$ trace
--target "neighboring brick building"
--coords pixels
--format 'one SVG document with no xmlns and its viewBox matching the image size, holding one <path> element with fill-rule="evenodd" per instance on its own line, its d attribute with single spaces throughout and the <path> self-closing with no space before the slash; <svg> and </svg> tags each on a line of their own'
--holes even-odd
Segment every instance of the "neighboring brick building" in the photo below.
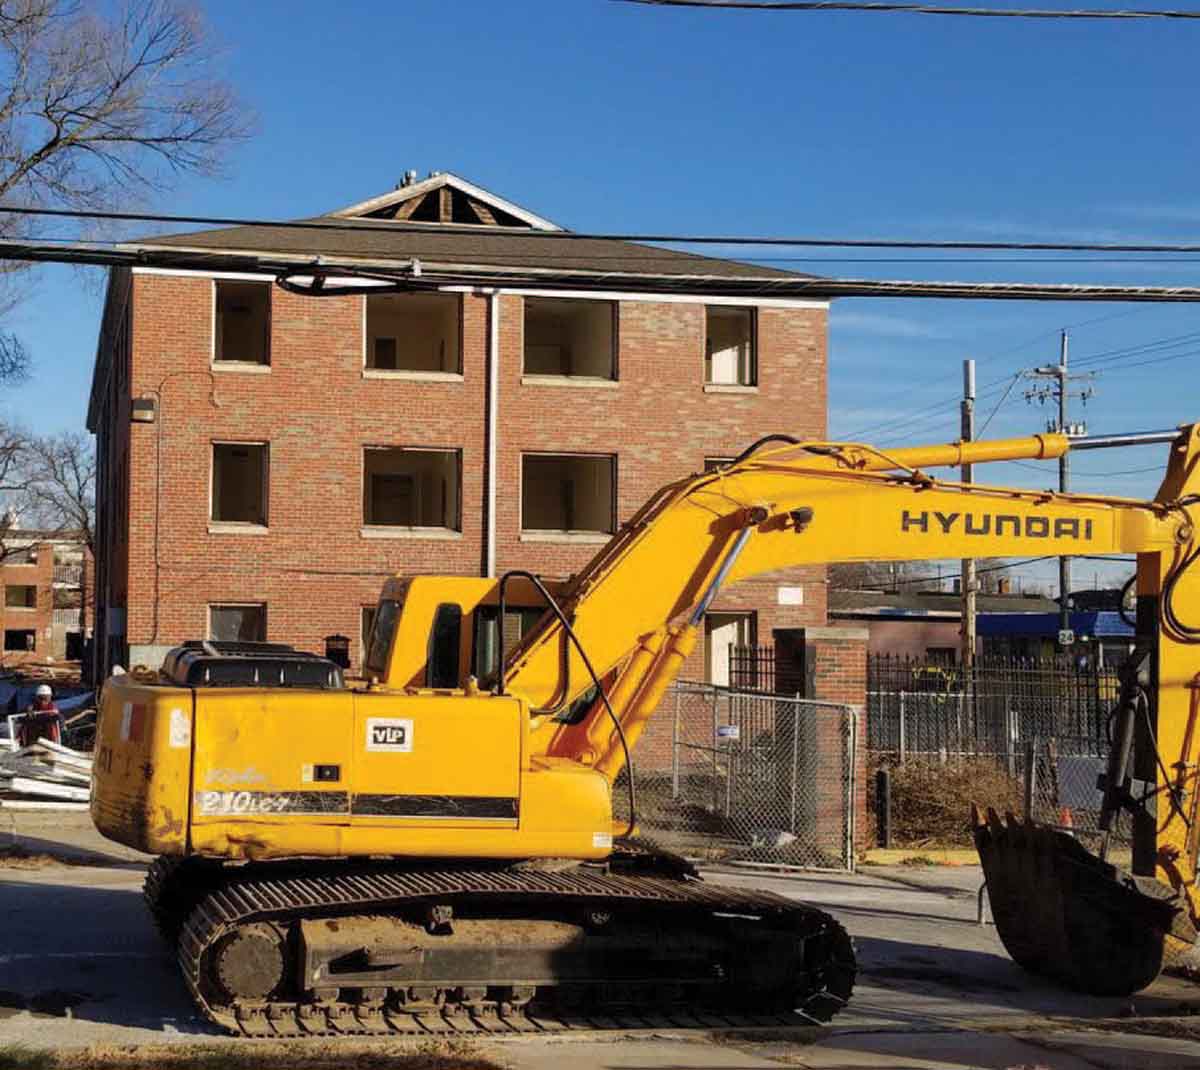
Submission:
<svg viewBox="0 0 1200 1070">
<path fill-rule="evenodd" d="M 81 607 L 86 599 L 90 607 L 91 597 L 90 557 L 80 538 L 66 533 L 8 529 L 3 532 L 3 555 L 0 559 L 0 669 L 27 664 L 79 659 L 82 654 L 83 640 Z"/>
<path fill-rule="evenodd" d="M 349 635 L 354 664 L 382 578 L 396 572 L 495 574 L 516 566 L 559 577 L 577 571 L 658 486 L 735 454 L 769 431 L 825 438 L 827 301 L 772 298 L 768 283 L 748 286 L 736 297 L 707 295 L 717 282 L 785 275 L 769 269 L 608 240 L 561 240 L 553 223 L 444 173 L 321 218 L 330 225 L 299 229 L 251 225 L 157 239 L 144 245 L 194 254 L 258 254 L 371 268 L 462 265 L 464 284 L 404 295 L 301 296 L 273 284 L 273 274 L 131 268 L 111 269 L 87 423 L 98 439 L 97 669 L 104 673 L 113 663 L 157 665 L 168 647 L 192 636 L 266 638 L 319 650 L 327 634 Z M 728 644 L 770 642 L 775 631 L 826 625 L 824 568 L 803 568 L 741 584 L 721 596 L 707 622 L 706 662 L 689 667 L 688 674 L 724 681 Z M 509 270 L 520 279 L 486 291 L 468 281 L 477 265 Z M 636 277 L 648 268 L 677 280 L 673 292 L 641 292 Z M 529 281 L 541 270 L 555 276 L 554 288 Z M 574 271 L 580 282 L 564 290 L 562 277 Z"/>
</svg>

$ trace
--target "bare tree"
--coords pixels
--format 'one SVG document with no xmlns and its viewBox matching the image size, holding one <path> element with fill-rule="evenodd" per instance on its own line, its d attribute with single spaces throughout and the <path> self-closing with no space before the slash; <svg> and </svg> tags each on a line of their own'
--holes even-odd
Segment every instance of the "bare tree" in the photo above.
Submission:
<svg viewBox="0 0 1200 1070">
<path fill-rule="evenodd" d="M 214 74 L 218 52 L 199 13 L 179 0 L 119 0 L 116 9 L 98 0 L 0 0 L 0 205 L 100 209 L 162 193 L 183 173 L 216 173 L 228 149 L 248 134 L 250 119 L 229 85 Z M 0 335 L 0 382 L 18 377 L 29 363 L 20 341 L 6 331 Z M 30 216 L 6 215 L 0 218 L 0 236 L 29 236 L 43 229 Z M 12 299 L 12 266 L 0 281 L 0 317 Z"/>
<path fill-rule="evenodd" d="M 55 436 L 28 439 L 24 451 L 21 497 L 26 504 L 27 513 L 41 531 L 77 535 L 89 551 L 94 551 L 96 460 L 91 438 L 79 432 L 67 432 Z"/>
<path fill-rule="evenodd" d="M 0 564 L 23 548 L 23 543 L 15 542 L 13 536 L 19 525 L 19 505 L 23 503 L 26 486 L 26 463 L 28 459 L 28 436 L 16 428 L 0 422 Z"/>
</svg>

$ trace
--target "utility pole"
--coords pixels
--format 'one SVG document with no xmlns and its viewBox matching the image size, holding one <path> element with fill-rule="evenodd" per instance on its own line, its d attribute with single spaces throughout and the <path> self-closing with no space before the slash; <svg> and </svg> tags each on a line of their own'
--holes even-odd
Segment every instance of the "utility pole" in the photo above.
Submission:
<svg viewBox="0 0 1200 1070">
<path fill-rule="evenodd" d="M 976 574 L 974 558 L 968 558 L 961 561 L 961 588 L 962 601 L 961 616 L 961 661 L 964 668 L 969 669 L 973 664 L 976 647 Z M 963 399 L 961 405 L 961 441 L 967 442 L 973 441 L 975 430 L 975 396 L 976 392 L 975 363 L 973 359 L 963 360 Z M 973 481 L 973 464 L 962 464 L 961 473 L 962 482 L 968 484 Z"/>
<path fill-rule="evenodd" d="M 1036 386 L 1025 392 L 1027 402 L 1056 400 L 1058 408 L 1058 419 L 1047 423 L 1047 431 L 1076 436 L 1086 434 L 1086 423 L 1070 424 L 1068 411 L 1070 397 L 1078 397 L 1084 404 L 1094 394 L 1090 385 L 1072 396 L 1070 386 L 1072 381 L 1091 382 L 1096 373 L 1070 375 L 1068 369 L 1069 336 L 1063 329 L 1060 340 L 1060 357 L 1058 365 L 1046 365 L 1025 372 L 1027 378 L 1038 380 L 1049 380 L 1049 384 Z M 1059 646 L 1066 651 L 1075 642 L 1071 628 L 1069 599 L 1071 587 L 1071 558 L 1063 555 L 1059 560 Z M 1059 491 L 1066 494 L 1070 487 L 1070 456 L 1067 450 L 1059 459 Z"/>
<path fill-rule="evenodd" d="M 1059 558 L 1059 580 L 1060 600 L 1059 623 L 1059 641 L 1065 650 L 1072 646 L 1074 638 L 1071 629 L 1069 599 L 1071 587 L 1071 559 L 1064 555 Z M 1058 368 L 1058 428 L 1063 433 L 1068 433 L 1068 404 L 1069 394 L 1068 357 L 1069 343 L 1068 334 L 1065 329 L 1061 332 L 1060 347 L 1060 360 Z M 1070 450 L 1063 452 L 1059 459 L 1059 492 L 1068 493 L 1070 482 Z"/>
</svg>

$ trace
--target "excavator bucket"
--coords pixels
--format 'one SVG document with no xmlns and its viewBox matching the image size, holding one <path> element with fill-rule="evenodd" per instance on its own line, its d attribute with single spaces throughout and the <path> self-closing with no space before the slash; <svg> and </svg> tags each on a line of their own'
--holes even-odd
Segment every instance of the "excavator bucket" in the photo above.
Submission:
<svg viewBox="0 0 1200 1070">
<path fill-rule="evenodd" d="M 1006 950 L 1021 967 L 1077 991 L 1100 996 L 1126 996 L 1151 984 L 1162 969 L 1168 934 L 1193 942 L 1196 937 L 1176 892 L 1152 878 L 1132 875 L 1088 852 L 1070 833 L 1006 815 L 1004 821 L 989 807 L 984 818 L 973 804 L 972 819 L 975 842 L 983 868 L 993 919 Z"/>
</svg>

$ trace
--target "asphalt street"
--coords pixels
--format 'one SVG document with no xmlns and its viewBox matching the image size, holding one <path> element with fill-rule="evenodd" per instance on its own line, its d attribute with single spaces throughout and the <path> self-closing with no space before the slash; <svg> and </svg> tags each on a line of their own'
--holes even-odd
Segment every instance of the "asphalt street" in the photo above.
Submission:
<svg viewBox="0 0 1200 1070">
<path fill-rule="evenodd" d="M 914 1067 L 1046 1067 L 1062 1070 L 1200 1068 L 1200 986 L 1167 977 L 1134 998 L 1105 1000 L 1066 994 L 1025 974 L 1006 957 L 993 928 L 976 924 L 978 867 L 866 867 L 857 874 L 813 873 L 786 875 L 756 871 L 713 872 L 708 879 L 772 890 L 822 906 L 840 918 L 854 937 L 862 971 L 850 1006 L 828 1029 L 755 1036 L 630 1033 L 481 1043 L 479 1048 L 505 1065 L 530 1069 L 570 1064 L 578 1070 L 594 1068 L 715 1068 L 735 1070 L 786 1065 L 819 1068 Z M 102 840 L 80 819 L 24 821 L 17 828 L 0 829 L 0 848 L 16 839 L 26 850 L 52 852 L 75 863 L 0 868 L 0 1049 L 191 1043 L 248 1043 L 219 1036 L 195 1016 L 171 955 L 151 927 L 139 895 L 146 859 Z"/>
</svg>

